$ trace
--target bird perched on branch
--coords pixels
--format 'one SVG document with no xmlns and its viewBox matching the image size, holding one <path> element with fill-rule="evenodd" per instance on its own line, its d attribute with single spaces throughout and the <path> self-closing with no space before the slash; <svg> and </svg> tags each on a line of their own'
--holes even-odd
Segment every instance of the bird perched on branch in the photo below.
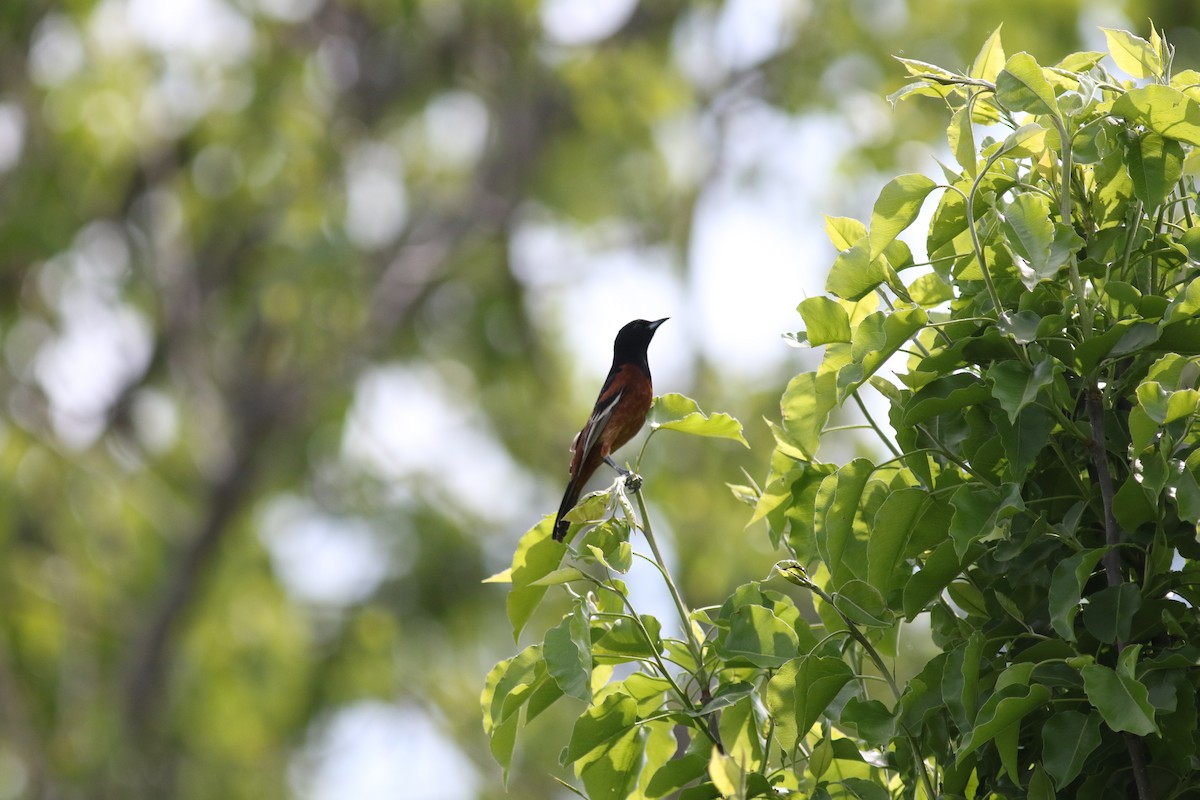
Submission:
<svg viewBox="0 0 1200 800">
<path fill-rule="evenodd" d="M 571 476 L 555 520 L 553 538 L 559 541 L 564 539 L 571 523 L 562 519 L 575 505 L 584 486 L 603 461 L 624 475 L 630 474 L 614 462 L 610 455 L 630 440 L 643 426 L 654 396 L 647 355 L 647 350 L 656 330 L 667 318 L 651 321 L 637 319 L 623 326 L 615 338 L 613 362 L 590 417 L 572 444 Z"/>
</svg>

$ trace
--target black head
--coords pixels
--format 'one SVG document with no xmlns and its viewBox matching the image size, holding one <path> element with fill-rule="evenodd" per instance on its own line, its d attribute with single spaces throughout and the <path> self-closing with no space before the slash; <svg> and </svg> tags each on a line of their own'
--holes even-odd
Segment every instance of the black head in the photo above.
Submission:
<svg viewBox="0 0 1200 800">
<path fill-rule="evenodd" d="M 654 321 L 648 321 L 640 319 L 629 322 L 618 332 L 614 344 L 614 362 L 618 363 L 627 361 L 644 362 L 648 346 L 659 326 L 669 318 L 664 318 Z"/>
</svg>

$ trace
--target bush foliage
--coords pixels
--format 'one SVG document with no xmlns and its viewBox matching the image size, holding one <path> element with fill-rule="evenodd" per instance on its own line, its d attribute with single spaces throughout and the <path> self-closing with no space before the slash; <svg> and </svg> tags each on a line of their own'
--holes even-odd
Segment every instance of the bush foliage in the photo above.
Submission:
<svg viewBox="0 0 1200 800">
<path fill-rule="evenodd" d="M 867 222 L 829 218 L 827 230 L 838 250 L 823 296 L 803 301 L 798 343 L 825 348 L 819 368 L 792 378 L 783 395 L 769 474 L 763 487 L 734 487 L 785 555 L 771 580 L 740 585 L 719 608 L 688 609 L 660 555 L 641 494 L 629 496 L 621 480 L 573 512 L 586 525 L 572 549 L 551 540 L 548 519 L 524 535 L 510 571 L 509 618 L 518 637 L 550 586 L 566 586 L 572 605 L 560 622 L 489 674 L 483 696 L 484 721 L 497 760 L 508 769 L 519 727 L 568 695 L 583 708 L 561 758 L 588 797 L 742 798 L 797 793 L 811 797 L 1184 797 L 1200 791 L 1196 697 L 1200 679 L 1200 430 L 1196 424 L 1200 398 L 1200 231 L 1193 177 L 1200 143 L 1200 72 L 1172 70 L 1172 49 L 1153 31 L 1148 39 L 1108 29 L 1108 53 L 1082 52 L 1045 67 L 1027 53 L 1006 56 L 997 30 L 964 74 L 901 58 L 913 81 L 891 98 L 936 97 L 950 112 L 947 141 L 954 160 L 939 181 L 914 173 L 886 184 Z M 622 579 L 635 558 L 629 534 L 642 531 L 680 614 L 679 630 L 634 608 Z M 830 465 L 817 458 L 822 442 L 849 435 L 829 420 L 844 404 L 857 409 L 891 456 Z M 704 416 L 688 399 L 669 395 L 657 403 L 652 428 L 740 439 L 740 427 L 725 415 Z M 896 675 L 897 644 L 915 622 L 929 627 L 935 652 L 913 675 Z M 924 211 L 932 210 L 921 263 L 900 236 Z M 889 426 L 869 415 L 868 391 L 886 400 Z M 1101 62 L 1107 54 L 1128 79 L 1119 78 Z"/>
</svg>

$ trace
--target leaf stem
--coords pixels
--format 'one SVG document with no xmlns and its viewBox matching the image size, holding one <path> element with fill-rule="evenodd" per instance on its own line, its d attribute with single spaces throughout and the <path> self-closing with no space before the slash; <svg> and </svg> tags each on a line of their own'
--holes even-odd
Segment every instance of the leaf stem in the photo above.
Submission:
<svg viewBox="0 0 1200 800">
<path fill-rule="evenodd" d="M 694 631 L 689 613 L 681 595 L 667 567 L 655 538 L 642 491 L 635 494 L 641 521 L 640 527 L 653 554 L 656 565 L 672 597 L 687 639 L 688 647 L 696 663 L 696 679 L 701 689 L 702 694 L 707 694 L 709 680 L 704 666 L 703 651 Z M 705 732 L 720 752 L 725 752 L 719 736 L 714 729 L 716 720 L 710 717 L 709 724 L 700 726 Z"/>
<path fill-rule="evenodd" d="M 861 412 L 866 419 L 871 429 L 873 429 L 879 438 L 896 459 L 902 458 L 902 455 L 896 446 L 886 437 L 881 428 L 877 425 L 862 399 L 858 390 L 852 391 L 852 396 Z"/>
</svg>

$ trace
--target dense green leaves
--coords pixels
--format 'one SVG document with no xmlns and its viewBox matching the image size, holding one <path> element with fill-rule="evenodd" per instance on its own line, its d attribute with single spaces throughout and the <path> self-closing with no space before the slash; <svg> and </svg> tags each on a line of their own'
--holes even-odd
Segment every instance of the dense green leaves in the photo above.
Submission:
<svg viewBox="0 0 1200 800">
<path fill-rule="evenodd" d="M 1200 790 L 1193 745 L 1200 737 L 1195 698 L 1200 687 L 1196 523 L 1200 518 L 1200 379 L 1193 317 L 1200 313 L 1200 231 L 1190 171 L 1194 99 L 1168 82 L 1171 50 L 1159 39 L 1107 31 L 1111 54 L 1122 70 L 1161 82 L 1131 88 L 1105 73 L 1098 54 L 1076 54 L 1047 69 L 1025 52 L 1006 59 L 998 33 L 990 37 L 966 76 L 907 59 L 902 62 L 922 86 L 902 96 L 934 95 L 951 108 L 947 137 L 959 169 L 943 165 L 945 188 L 929 221 L 926 273 L 898 279 L 919 260 L 900 240 L 939 183 L 919 175 L 903 175 L 884 185 L 867 223 L 828 217 L 825 228 L 837 249 L 824 296 L 801 301 L 799 343 L 822 348 L 819 365 L 792 378 L 783 393 L 765 487 L 736 487 L 783 556 L 775 566 L 787 592 L 766 582 L 741 585 L 721 604 L 688 614 L 663 569 L 685 629 L 680 640 L 650 617 L 628 614 L 623 586 L 600 612 L 582 602 L 526 657 L 510 695 L 519 707 L 530 683 L 588 702 L 600 665 L 638 658 L 656 683 L 645 693 L 618 684 L 598 690 L 583 718 L 601 732 L 568 752 L 591 795 L 633 787 L 632 758 L 642 747 L 639 729 L 667 718 L 687 729 L 689 752 L 656 771 L 648 786 L 685 797 L 750 797 L 785 793 L 831 798 L 1181 796 Z M 558 568 L 532 539 L 509 574 L 533 604 L 537 579 L 580 586 L 587 576 Z M 673 398 L 653 417 L 655 426 L 736 428 Z M 488 731 L 511 754 L 502 702 Z M 1012 133 L 976 141 L 977 122 L 1008 125 Z M 898 670 L 902 641 L 922 653 Z M 851 429 L 870 432 L 872 450 L 849 439 Z M 817 452 L 844 454 L 838 464 L 819 463 Z"/>
</svg>

